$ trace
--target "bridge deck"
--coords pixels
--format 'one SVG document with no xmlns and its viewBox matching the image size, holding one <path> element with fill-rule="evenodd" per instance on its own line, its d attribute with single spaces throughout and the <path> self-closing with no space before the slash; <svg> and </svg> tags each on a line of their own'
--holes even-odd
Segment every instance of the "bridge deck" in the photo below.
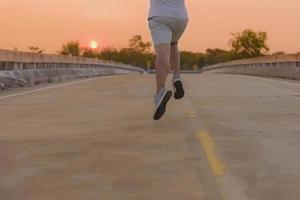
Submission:
<svg viewBox="0 0 300 200">
<path fill-rule="evenodd" d="M 53 199 L 102 199 L 139 200 L 143 199 L 168 200 L 197 200 L 201 199 L 241 200 L 245 199 L 268 200 L 283 200 L 300 199 L 300 173 L 300 86 L 299 82 L 290 82 L 260 78 L 234 75 L 218 75 L 207 73 L 201 75 L 184 75 L 188 96 L 182 101 L 171 101 L 166 114 L 162 120 L 157 122 L 152 120 L 153 104 L 154 76 L 140 75 L 105 77 L 51 86 L 47 86 L 23 91 L 4 92 L 0 94 L 0 199 L 28 200 Z"/>
</svg>

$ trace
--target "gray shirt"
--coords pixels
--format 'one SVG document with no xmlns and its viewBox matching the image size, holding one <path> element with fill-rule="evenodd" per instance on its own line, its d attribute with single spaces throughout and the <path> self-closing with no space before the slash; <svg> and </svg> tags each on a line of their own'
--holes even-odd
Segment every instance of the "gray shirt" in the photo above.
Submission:
<svg viewBox="0 0 300 200">
<path fill-rule="evenodd" d="M 148 18 L 154 17 L 156 16 L 173 17 L 177 18 L 188 19 L 188 15 L 187 10 L 185 4 L 185 0 L 150 0 L 150 8 Z"/>
</svg>

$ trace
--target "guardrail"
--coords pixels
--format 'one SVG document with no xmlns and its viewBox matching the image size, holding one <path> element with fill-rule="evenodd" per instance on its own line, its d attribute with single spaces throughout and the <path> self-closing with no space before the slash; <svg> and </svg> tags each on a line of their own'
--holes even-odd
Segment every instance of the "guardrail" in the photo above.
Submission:
<svg viewBox="0 0 300 200">
<path fill-rule="evenodd" d="M 239 60 L 222 63 L 206 67 L 204 67 L 203 71 L 213 70 L 217 70 L 222 73 L 239 74 L 254 75 L 258 76 L 271 77 L 279 78 L 296 79 L 300 79 L 300 54 L 296 54 L 292 55 L 287 55 L 269 56 L 247 59 Z"/>
<path fill-rule="evenodd" d="M 108 67 L 136 71 L 142 73 L 146 72 L 142 69 L 137 67 L 132 67 L 132 66 L 119 63 L 112 62 L 95 59 L 79 57 L 68 56 L 64 56 L 52 54 L 40 54 L 24 52 L 13 51 L 5 50 L 0 50 L 0 71 L 24 70 L 29 69 L 36 69 L 59 68 L 84 68 L 88 67 L 91 68 L 104 67 Z"/>
<path fill-rule="evenodd" d="M 68 56 L 64 56 L 45 54 L 41 54 L 2 50 L 0 48 L 0 89 L 4 89 L 36 84 L 57 82 L 77 78 L 84 78 L 108 75 L 117 75 L 137 73 L 145 74 L 146 73 L 143 69 L 123 64 L 88 58 Z"/>
</svg>

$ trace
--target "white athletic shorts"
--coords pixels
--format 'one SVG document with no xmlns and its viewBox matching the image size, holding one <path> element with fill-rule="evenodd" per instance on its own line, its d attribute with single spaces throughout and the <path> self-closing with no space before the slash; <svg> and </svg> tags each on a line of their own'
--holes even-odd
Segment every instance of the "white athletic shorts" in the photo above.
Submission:
<svg viewBox="0 0 300 200">
<path fill-rule="evenodd" d="M 186 28 L 188 23 L 188 19 L 177 18 L 171 17 L 166 17 L 156 16 L 158 17 L 153 17 L 149 18 L 148 22 L 150 31 L 151 31 L 152 38 L 154 45 L 155 46 L 159 44 L 167 44 L 176 45 L 183 34 Z"/>
</svg>

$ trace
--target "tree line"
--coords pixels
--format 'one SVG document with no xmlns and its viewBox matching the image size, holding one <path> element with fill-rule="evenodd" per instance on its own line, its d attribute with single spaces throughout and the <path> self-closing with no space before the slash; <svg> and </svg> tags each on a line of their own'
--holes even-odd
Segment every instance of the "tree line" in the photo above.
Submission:
<svg viewBox="0 0 300 200">
<path fill-rule="evenodd" d="M 250 29 L 243 30 L 245 31 L 231 34 L 233 35 L 229 42 L 230 50 L 226 50 L 217 48 L 212 49 L 208 49 L 204 52 L 199 52 L 181 51 L 181 65 L 183 70 L 191 70 L 194 66 L 201 67 L 234 60 L 238 59 L 251 58 L 268 55 L 271 50 L 267 44 L 268 37 L 266 32 L 262 31 L 256 32 Z M 154 67 L 155 56 L 151 50 L 152 43 L 143 41 L 142 36 L 136 35 L 129 39 L 128 47 L 117 49 L 112 47 L 108 47 L 98 51 L 90 48 L 85 48 L 81 47 L 79 41 L 71 41 L 63 44 L 61 48 L 57 53 L 61 55 L 82 56 L 82 57 L 95 58 L 103 60 L 107 60 L 137 66 L 144 68 L 148 66 Z M 37 52 L 41 50 L 31 47 L 31 50 Z M 284 54 L 284 52 L 277 52 L 276 55 Z"/>
</svg>

